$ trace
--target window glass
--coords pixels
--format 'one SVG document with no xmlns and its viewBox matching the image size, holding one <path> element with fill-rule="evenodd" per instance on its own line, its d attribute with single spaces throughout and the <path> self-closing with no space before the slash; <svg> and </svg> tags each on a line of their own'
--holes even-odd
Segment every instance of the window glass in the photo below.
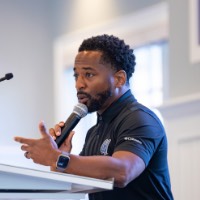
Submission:
<svg viewBox="0 0 200 200">
<path fill-rule="evenodd" d="M 166 42 L 159 42 L 159 43 L 144 45 L 146 46 L 139 47 L 134 50 L 134 53 L 136 57 L 136 63 L 135 72 L 130 80 L 130 85 L 131 89 L 135 96 L 137 100 L 147 106 L 154 107 L 159 106 L 162 104 L 163 100 L 163 64 L 164 48 L 166 48 Z"/>
</svg>

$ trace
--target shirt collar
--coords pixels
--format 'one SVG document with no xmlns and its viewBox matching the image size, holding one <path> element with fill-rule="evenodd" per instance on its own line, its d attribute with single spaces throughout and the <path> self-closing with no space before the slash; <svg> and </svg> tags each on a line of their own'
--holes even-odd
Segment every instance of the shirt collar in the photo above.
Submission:
<svg viewBox="0 0 200 200">
<path fill-rule="evenodd" d="M 124 107 L 127 103 L 131 101 L 131 102 L 136 101 L 136 100 L 132 93 L 131 92 L 130 88 L 126 93 L 125 93 L 116 101 L 111 104 L 102 114 L 103 115 L 99 115 L 97 112 L 97 122 L 101 121 L 106 122 L 110 122 Z"/>
</svg>

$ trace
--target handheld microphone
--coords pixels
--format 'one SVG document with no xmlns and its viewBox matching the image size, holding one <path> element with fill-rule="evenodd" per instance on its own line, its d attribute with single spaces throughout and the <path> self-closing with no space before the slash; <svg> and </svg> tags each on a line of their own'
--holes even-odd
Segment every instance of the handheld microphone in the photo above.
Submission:
<svg viewBox="0 0 200 200">
<path fill-rule="evenodd" d="M 78 123 L 79 122 L 81 118 L 86 116 L 88 112 L 88 110 L 87 106 L 81 103 L 79 103 L 75 106 L 74 107 L 73 111 L 69 117 L 66 121 L 64 126 L 61 130 L 61 135 L 56 138 L 55 142 L 56 142 L 59 148 L 61 145 L 68 136 L 69 134 Z"/>
<path fill-rule="evenodd" d="M 13 78 L 13 74 L 12 73 L 9 73 L 5 74 L 5 77 L 0 78 L 0 82 L 5 80 L 9 80 Z"/>
</svg>

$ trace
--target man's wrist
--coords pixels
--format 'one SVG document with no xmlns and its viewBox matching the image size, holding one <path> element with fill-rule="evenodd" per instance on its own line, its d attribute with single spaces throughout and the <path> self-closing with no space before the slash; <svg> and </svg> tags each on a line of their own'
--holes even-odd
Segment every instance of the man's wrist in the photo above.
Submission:
<svg viewBox="0 0 200 200">
<path fill-rule="evenodd" d="M 61 171 L 62 171 L 62 172 L 66 170 L 70 161 L 69 153 L 65 152 L 61 152 L 58 156 L 57 158 L 56 165 L 56 170 Z"/>
</svg>

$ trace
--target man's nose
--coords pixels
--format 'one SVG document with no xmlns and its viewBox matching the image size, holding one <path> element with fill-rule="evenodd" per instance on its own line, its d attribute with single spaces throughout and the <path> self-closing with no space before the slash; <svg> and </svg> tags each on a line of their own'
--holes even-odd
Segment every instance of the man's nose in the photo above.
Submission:
<svg viewBox="0 0 200 200">
<path fill-rule="evenodd" d="M 76 88 L 77 90 L 81 90 L 85 88 L 86 86 L 86 85 L 85 81 L 83 77 L 79 76 L 76 81 Z"/>
</svg>

